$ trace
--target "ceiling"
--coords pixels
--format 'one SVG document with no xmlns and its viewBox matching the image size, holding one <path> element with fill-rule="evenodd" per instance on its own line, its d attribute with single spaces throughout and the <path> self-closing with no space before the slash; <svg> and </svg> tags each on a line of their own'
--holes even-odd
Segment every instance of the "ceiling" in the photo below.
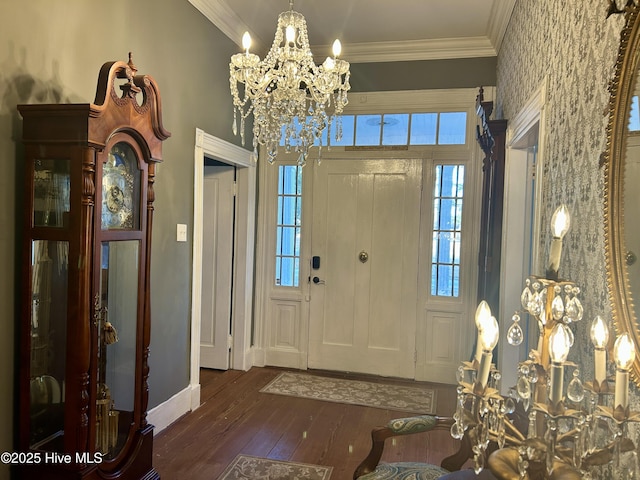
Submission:
<svg viewBox="0 0 640 480">
<path fill-rule="evenodd" d="M 460 58 L 487 57 L 497 55 L 516 0 L 295 0 L 294 9 L 305 16 L 312 50 L 319 59 L 329 55 L 334 38 L 339 38 L 343 46 L 342 58 L 353 63 Z M 243 33 L 248 30 L 253 37 L 252 51 L 263 55 L 271 45 L 276 28 L 278 14 L 289 9 L 288 0 L 188 0 L 226 35 L 240 46 Z"/>
</svg>

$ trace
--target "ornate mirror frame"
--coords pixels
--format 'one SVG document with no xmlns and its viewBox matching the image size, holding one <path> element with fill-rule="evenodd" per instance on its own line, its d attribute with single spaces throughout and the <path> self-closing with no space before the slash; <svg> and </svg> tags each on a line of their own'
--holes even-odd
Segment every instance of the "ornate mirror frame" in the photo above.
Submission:
<svg viewBox="0 0 640 480">
<path fill-rule="evenodd" d="M 634 305 L 627 267 L 627 249 L 625 244 L 624 203 L 625 167 L 631 101 L 637 80 L 640 51 L 640 6 L 630 0 L 622 11 L 615 9 L 613 0 L 609 13 L 624 13 L 626 21 L 622 30 L 619 50 L 615 68 L 615 75 L 610 87 L 609 120 L 607 131 L 607 148 L 603 157 L 605 176 L 604 208 L 605 220 L 605 244 L 607 279 L 614 323 L 617 334 L 628 333 L 633 339 L 636 351 L 640 353 L 640 330 Z M 630 373 L 636 384 L 640 387 L 640 355 L 637 355 Z"/>
</svg>

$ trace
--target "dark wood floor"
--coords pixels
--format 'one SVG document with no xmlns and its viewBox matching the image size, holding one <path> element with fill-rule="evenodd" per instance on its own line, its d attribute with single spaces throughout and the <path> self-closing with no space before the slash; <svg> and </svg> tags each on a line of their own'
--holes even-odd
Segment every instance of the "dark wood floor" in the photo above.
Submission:
<svg viewBox="0 0 640 480">
<path fill-rule="evenodd" d="M 238 454 L 242 454 L 306 463 L 333 466 L 332 480 L 349 480 L 357 466 L 370 450 L 370 430 L 375 426 L 387 424 L 388 420 L 408 415 L 402 412 L 261 393 L 260 389 L 284 370 L 276 368 L 252 368 L 249 372 L 201 370 L 201 407 L 183 417 L 155 437 L 154 442 L 154 466 L 163 479 L 215 480 Z M 394 439 L 386 446 L 383 460 L 390 461 L 420 460 L 439 464 L 442 459 L 456 451 L 459 444 L 445 430 L 422 435 L 416 435 Z M 455 387 L 443 385 L 323 372 L 311 372 L 326 375 L 363 380 L 430 386 L 436 390 L 436 414 L 450 417 L 455 407 Z"/>
</svg>

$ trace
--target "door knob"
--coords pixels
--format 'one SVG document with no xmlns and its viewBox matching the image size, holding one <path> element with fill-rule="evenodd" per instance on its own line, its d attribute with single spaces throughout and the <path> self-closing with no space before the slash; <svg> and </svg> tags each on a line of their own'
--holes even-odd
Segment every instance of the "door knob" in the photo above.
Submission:
<svg viewBox="0 0 640 480">
<path fill-rule="evenodd" d="M 358 256 L 359 260 L 363 263 L 366 263 L 368 260 L 368 253 L 364 251 L 361 251 Z"/>
<path fill-rule="evenodd" d="M 319 277 L 315 276 L 312 279 L 313 283 L 316 284 L 325 284 L 325 281 L 320 279 Z"/>
</svg>

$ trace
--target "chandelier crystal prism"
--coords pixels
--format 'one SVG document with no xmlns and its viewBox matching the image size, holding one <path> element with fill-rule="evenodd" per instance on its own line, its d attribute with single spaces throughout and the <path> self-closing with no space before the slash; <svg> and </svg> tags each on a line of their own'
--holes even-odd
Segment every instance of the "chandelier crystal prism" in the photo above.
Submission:
<svg viewBox="0 0 640 480">
<path fill-rule="evenodd" d="M 245 144 L 245 122 L 248 116 L 253 113 L 253 146 L 256 151 L 258 145 L 265 145 L 270 164 L 275 160 L 282 138 L 287 152 L 293 150 L 300 153 L 298 164 L 304 165 L 311 147 L 317 144 L 322 148 L 324 129 L 328 131 L 327 140 L 333 132 L 337 141 L 342 137 L 341 113 L 348 102 L 347 92 L 350 88 L 350 63 L 338 58 L 341 50 L 340 40 L 336 40 L 333 45 L 333 57 L 328 57 L 320 66 L 314 63 L 308 40 L 306 21 L 303 15 L 293 10 L 293 0 L 289 0 L 290 10 L 279 15 L 277 30 L 271 48 L 262 62 L 258 56 L 249 52 L 251 40 L 247 31 L 243 37 L 244 52 L 232 55 L 230 65 L 230 85 L 234 108 L 233 131 L 237 136 L 239 115 L 241 142 Z"/>
</svg>

